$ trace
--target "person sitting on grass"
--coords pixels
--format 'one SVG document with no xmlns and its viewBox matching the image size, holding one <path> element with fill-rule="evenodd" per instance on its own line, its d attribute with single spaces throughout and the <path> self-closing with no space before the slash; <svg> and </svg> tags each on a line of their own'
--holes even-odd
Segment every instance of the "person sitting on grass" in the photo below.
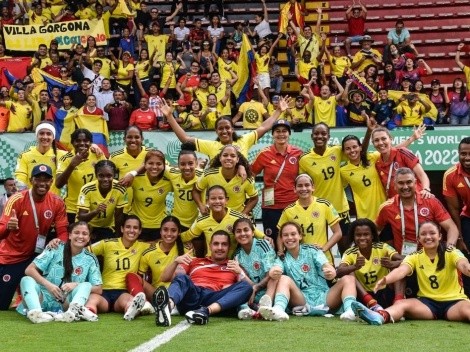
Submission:
<svg viewBox="0 0 470 352">
<path fill-rule="evenodd" d="M 169 281 L 173 278 L 169 287 L 161 286 L 154 292 L 152 301 L 156 316 L 156 325 L 161 326 L 171 326 L 171 312 L 175 306 L 181 314 L 185 314 L 187 321 L 192 324 L 201 325 L 208 324 L 209 316 L 235 308 L 248 301 L 253 292 L 252 286 L 247 280 L 244 272 L 236 260 L 228 260 L 231 238 L 230 234 L 222 230 L 214 232 L 210 240 L 210 247 L 211 255 L 204 258 L 194 258 L 187 254 L 177 257 L 174 262 L 167 267 L 161 276 L 161 281 Z"/>
<path fill-rule="evenodd" d="M 398 321 L 402 318 L 421 320 L 442 320 L 470 322 L 470 302 L 463 291 L 460 275 L 470 276 L 470 263 L 459 250 L 447 248 L 441 240 L 440 226 L 431 221 L 421 223 L 417 237 L 423 249 L 406 256 L 401 265 L 376 283 L 374 292 L 381 290 L 387 285 L 398 281 L 416 272 L 419 287 L 418 298 L 400 300 L 387 309 L 376 312 L 364 311 L 359 304 L 354 307 L 356 314 L 370 324 L 377 325 Z"/>
<path fill-rule="evenodd" d="M 72 322 L 77 320 L 98 321 L 98 316 L 83 306 L 91 293 L 99 295 L 102 291 L 101 285 L 102 281 L 97 258 L 85 249 L 90 240 L 90 228 L 86 222 L 79 222 L 69 225 L 69 239 L 65 244 L 61 243 L 54 249 L 50 248 L 41 253 L 25 270 L 25 275 L 21 280 L 20 285 L 23 302 L 16 309 L 21 314 L 25 314 L 32 323 L 44 323 L 53 321 Z M 54 314 L 60 311 L 66 311 L 63 313 Z"/>
</svg>

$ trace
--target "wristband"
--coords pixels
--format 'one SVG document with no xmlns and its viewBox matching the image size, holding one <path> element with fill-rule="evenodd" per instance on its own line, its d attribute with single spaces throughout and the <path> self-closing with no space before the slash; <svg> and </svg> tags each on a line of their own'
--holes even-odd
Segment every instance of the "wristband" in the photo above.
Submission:
<svg viewBox="0 0 470 352">
<path fill-rule="evenodd" d="M 137 177 L 135 176 L 139 173 L 137 171 L 133 170 L 128 173 L 134 177 Z"/>
</svg>

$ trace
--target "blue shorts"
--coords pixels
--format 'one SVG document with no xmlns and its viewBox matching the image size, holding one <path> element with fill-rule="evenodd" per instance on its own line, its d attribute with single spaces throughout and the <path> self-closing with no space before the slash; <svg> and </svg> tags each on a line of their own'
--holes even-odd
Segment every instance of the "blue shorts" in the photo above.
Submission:
<svg viewBox="0 0 470 352">
<path fill-rule="evenodd" d="M 442 320 L 447 320 L 447 313 L 450 308 L 457 303 L 461 301 L 462 300 L 442 301 L 436 301 L 428 298 L 422 297 L 418 297 L 418 300 L 425 305 L 430 309 L 433 315 L 435 320 L 439 319 Z"/>
<path fill-rule="evenodd" d="M 357 35 L 355 36 L 347 37 L 350 39 L 352 43 L 355 43 L 360 41 L 365 37 L 361 35 Z"/>
<path fill-rule="evenodd" d="M 112 289 L 110 290 L 103 290 L 102 295 L 102 296 L 108 303 L 109 307 L 109 311 L 113 311 L 113 308 L 115 303 L 120 296 L 125 293 L 128 293 L 127 290 L 121 289 Z"/>
</svg>

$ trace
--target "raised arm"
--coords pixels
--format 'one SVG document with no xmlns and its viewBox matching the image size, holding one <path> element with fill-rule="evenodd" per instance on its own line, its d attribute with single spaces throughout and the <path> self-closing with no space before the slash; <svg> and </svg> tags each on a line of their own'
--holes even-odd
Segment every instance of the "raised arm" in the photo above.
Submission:
<svg viewBox="0 0 470 352">
<path fill-rule="evenodd" d="M 465 68 L 465 65 L 461 62 L 460 57 L 461 50 L 463 49 L 464 45 L 464 43 L 459 43 L 457 47 L 457 50 L 455 56 L 455 61 L 459 68 L 462 70 Z"/>
<path fill-rule="evenodd" d="M 259 140 L 267 131 L 271 130 L 272 126 L 282 113 L 282 112 L 286 111 L 292 100 L 290 97 L 286 96 L 287 97 L 281 97 L 280 99 L 279 106 L 273 113 L 270 117 L 263 122 L 261 126 L 256 129 L 257 134 Z"/>
<path fill-rule="evenodd" d="M 188 135 L 186 133 L 184 130 L 178 123 L 175 119 L 173 115 L 173 108 L 168 105 L 165 99 L 162 99 L 162 103 L 161 110 L 165 116 L 173 131 L 176 135 L 179 140 L 183 143 L 195 143 L 195 138 Z"/>
</svg>

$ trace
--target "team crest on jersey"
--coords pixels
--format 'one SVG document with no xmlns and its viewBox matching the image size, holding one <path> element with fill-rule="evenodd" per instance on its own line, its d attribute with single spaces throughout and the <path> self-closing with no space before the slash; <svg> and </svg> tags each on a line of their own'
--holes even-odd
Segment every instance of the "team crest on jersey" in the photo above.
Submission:
<svg viewBox="0 0 470 352">
<path fill-rule="evenodd" d="M 329 160 L 336 161 L 336 156 L 335 155 L 331 155 L 330 158 L 331 159 Z"/>
<path fill-rule="evenodd" d="M 320 214 L 318 211 L 314 211 L 312 214 L 312 217 L 315 218 L 319 218 Z"/>
<path fill-rule="evenodd" d="M 271 228 L 267 228 L 265 229 L 265 233 L 267 236 L 271 236 L 272 234 L 272 229 Z"/>
<path fill-rule="evenodd" d="M 297 163 L 297 158 L 295 157 L 291 157 L 288 159 L 291 164 L 294 165 Z"/>
<path fill-rule="evenodd" d="M 258 270 L 262 267 L 261 266 L 259 262 L 254 262 L 253 264 L 253 268 L 256 270 Z"/>
<path fill-rule="evenodd" d="M 310 268 L 311 267 L 307 264 L 303 264 L 301 267 L 301 270 L 304 272 L 309 272 Z"/>
<path fill-rule="evenodd" d="M 136 249 L 131 249 L 131 251 L 130 251 L 132 255 L 134 255 L 138 252 L 137 251 Z"/>
<path fill-rule="evenodd" d="M 115 199 L 116 198 L 112 197 L 108 200 L 109 204 L 114 204 L 115 203 Z"/>
<path fill-rule="evenodd" d="M 430 213 L 430 212 L 429 208 L 425 207 L 424 207 L 422 208 L 421 208 L 419 213 L 420 213 L 421 216 L 425 217 L 429 215 Z"/>
<path fill-rule="evenodd" d="M 227 232 L 232 233 L 233 233 L 233 225 L 228 225 L 226 228 Z"/>
<path fill-rule="evenodd" d="M 233 191 L 236 193 L 239 193 L 240 191 L 240 186 L 237 185 L 233 187 Z"/>
<path fill-rule="evenodd" d="M 379 258 L 375 257 L 374 257 L 372 261 L 372 262 L 374 265 L 378 265 L 380 262 Z"/>
<path fill-rule="evenodd" d="M 82 266 L 81 268 L 80 266 L 74 269 L 74 274 L 77 275 L 77 276 L 82 274 L 83 272 Z"/>
<path fill-rule="evenodd" d="M 164 189 L 163 188 L 159 188 L 158 190 L 158 194 L 161 195 L 164 193 Z"/>
<path fill-rule="evenodd" d="M 47 219 L 51 219 L 53 215 L 53 212 L 50 210 L 46 210 L 44 213 L 44 217 Z"/>
</svg>

